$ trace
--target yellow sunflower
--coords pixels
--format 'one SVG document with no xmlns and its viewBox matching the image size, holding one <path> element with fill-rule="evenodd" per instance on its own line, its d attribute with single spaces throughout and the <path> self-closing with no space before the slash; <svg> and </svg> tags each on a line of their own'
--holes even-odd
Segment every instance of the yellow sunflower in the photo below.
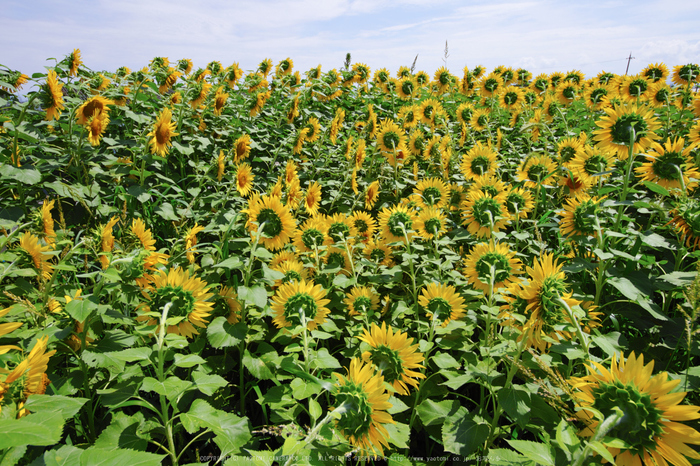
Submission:
<svg viewBox="0 0 700 466">
<path fill-rule="evenodd" d="M 243 160 L 250 156 L 251 146 L 251 137 L 247 134 L 242 134 L 235 142 L 233 148 L 235 152 L 234 157 L 234 163 L 238 163 Z"/>
<path fill-rule="evenodd" d="M 425 150 L 427 146 L 427 142 L 425 138 L 425 135 L 421 129 L 415 129 L 411 134 L 409 140 L 409 145 L 408 143 L 409 150 L 413 156 L 417 157 L 422 155 Z"/>
<path fill-rule="evenodd" d="M 382 235 L 385 240 L 390 243 L 395 242 L 405 242 L 407 237 L 409 242 L 415 233 L 414 231 L 416 219 L 416 214 L 414 210 L 404 205 L 396 205 L 392 207 L 385 207 L 379 214 L 379 224 L 382 229 Z"/>
<path fill-rule="evenodd" d="M 655 83 L 659 81 L 665 81 L 669 75 L 669 71 L 667 67 L 664 63 L 653 63 L 655 64 L 650 64 L 642 70 L 641 75 L 652 82 Z"/>
<path fill-rule="evenodd" d="M 387 119 L 382 121 L 379 127 L 377 137 L 377 144 L 382 153 L 391 153 L 406 144 L 406 136 L 404 131 L 391 119 Z"/>
<path fill-rule="evenodd" d="M 525 187 L 532 188 L 537 188 L 540 184 L 545 185 L 552 185 L 546 181 L 559 171 L 556 165 L 548 155 L 535 155 L 525 159 L 522 164 L 517 174 L 517 180 L 525 182 Z"/>
<path fill-rule="evenodd" d="M 114 105 L 114 101 L 111 100 L 99 95 L 92 97 L 83 103 L 76 111 L 76 119 L 79 125 L 87 125 L 91 117 L 100 112 L 106 115 L 109 110 L 108 105 Z"/>
<path fill-rule="evenodd" d="M 643 76 L 638 75 L 636 76 L 626 76 L 620 77 L 618 82 L 619 88 L 618 93 L 623 102 L 630 104 L 640 103 L 648 100 L 648 92 L 650 88 L 650 82 Z"/>
<path fill-rule="evenodd" d="M 510 215 L 504 204 L 502 198 L 495 198 L 480 191 L 472 191 L 467 194 L 467 199 L 462 202 L 462 224 L 466 226 L 469 232 L 479 238 L 490 237 L 493 232 L 497 232 L 504 228 L 509 221 Z"/>
<path fill-rule="evenodd" d="M 692 250 L 700 248 L 700 202 L 694 198 L 687 198 L 677 203 L 674 208 L 670 213 L 673 217 L 669 223 L 674 225 L 675 229 L 680 233 L 683 242 Z"/>
<path fill-rule="evenodd" d="M 166 107 L 163 109 L 155 123 L 151 132 L 147 136 L 151 138 L 149 142 L 151 146 L 151 153 L 156 153 L 164 158 L 169 152 L 169 147 L 172 146 L 172 137 L 179 135 L 175 132 L 176 126 L 176 122 L 172 121 L 172 114 L 170 109 Z"/>
<path fill-rule="evenodd" d="M 419 379 L 425 379 L 425 374 L 417 371 L 425 367 L 421 364 L 424 360 L 423 354 L 417 351 L 419 344 L 413 344 L 414 339 L 408 337 L 407 333 L 396 331 L 391 327 L 387 327 L 383 322 L 381 328 L 373 323 L 370 330 L 364 329 L 362 335 L 357 338 L 371 346 L 369 350 L 362 353 L 363 362 L 373 364 L 380 372 L 386 383 L 390 384 L 395 392 L 400 395 L 409 395 L 409 385 L 415 388 L 419 385 Z"/>
<path fill-rule="evenodd" d="M 374 180 L 368 187 L 365 196 L 365 208 L 372 209 L 376 202 L 379 196 L 380 189 L 378 180 Z"/>
<path fill-rule="evenodd" d="M 303 263 L 295 259 L 293 260 L 289 260 L 270 268 L 283 274 L 283 277 L 275 280 L 274 288 L 293 281 L 309 280 L 309 269 L 306 268 Z"/>
<path fill-rule="evenodd" d="M 332 242 L 337 243 L 341 243 L 345 240 L 350 242 L 356 234 L 350 217 L 342 213 L 337 213 L 331 216 L 324 216 L 324 220 L 328 228 L 328 235 Z"/>
<path fill-rule="evenodd" d="M 302 199 L 302 193 L 299 178 L 294 178 L 287 186 L 286 204 L 288 208 L 293 209 L 297 209 Z"/>
<path fill-rule="evenodd" d="M 470 181 L 479 176 L 496 173 L 497 163 L 498 154 L 491 146 L 484 146 L 481 142 L 477 142 L 477 144 L 464 154 L 462 158 L 461 169 L 466 181 Z"/>
<path fill-rule="evenodd" d="M 456 81 L 455 79 L 444 66 L 436 70 L 434 77 L 434 81 L 437 86 L 439 95 L 446 93 L 454 82 Z"/>
<path fill-rule="evenodd" d="M 46 352 L 49 336 L 38 338 L 28 356 L 18 364 L 13 370 L 6 373 L 0 381 L 0 409 L 6 394 L 12 397 L 12 401 L 16 402 L 21 407 L 30 395 L 37 394 L 44 394 L 47 386 L 50 382 L 46 374 L 49 358 L 56 353 L 56 350 Z M 18 417 L 22 417 L 29 413 L 24 409 L 19 409 Z"/>
<path fill-rule="evenodd" d="M 510 187 L 505 192 L 504 199 L 504 203 L 509 214 L 515 218 L 522 219 L 527 218 L 528 214 L 534 207 L 534 203 L 531 192 L 522 188 L 517 187 L 515 188 Z"/>
<path fill-rule="evenodd" d="M 477 108 L 473 113 L 471 119 L 469 123 L 472 128 L 477 131 L 483 131 L 487 129 L 490 117 L 491 112 L 490 108 Z"/>
<path fill-rule="evenodd" d="M 614 153 L 597 146 L 592 146 L 587 144 L 583 147 L 583 151 L 575 156 L 572 160 L 565 165 L 572 173 L 584 183 L 591 185 L 598 181 L 599 179 L 604 180 L 609 177 L 614 166 Z"/>
<path fill-rule="evenodd" d="M 88 141 L 93 146 L 98 146 L 103 135 L 110 121 L 107 113 L 97 110 L 89 119 L 86 126 L 88 131 Z"/>
<path fill-rule="evenodd" d="M 267 248 L 274 251 L 280 249 L 290 241 L 290 237 L 294 233 L 295 227 L 295 220 L 288 208 L 283 205 L 278 197 L 264 195 L 261 197 L 256 196 L 250 200 L 246 212 L 248 215 L 248 220 L 246 226 L 253 238 L 258 230 L 261 229 L 262 234 L 259 241 Z"/>
<path fill-rule="evenodd" d="M 306 128 L 300 128 L 295 137 L 293 148 L 293 154 L 299 154 L 302 152 L 304 141 L 305 143 L 309 129 L 305 127 Z"/>
<path fill-rule="evenodd" d="M 446 327 L 451 320 L 457 320 L 466 314 L 466 308 L 464 304 L 464 299 L 458 294 L 453 286 L 434 283 L 430 283 L 423 288 L 419 297 L 419 303 L 426 311 L 426 315 L 430 320 L 442 321 L 442 327 Z"/>
<path fill-rule="evenodd" d="M 331 300 L 325 299 L 326 293 L 322 286 L 303 280 L 283 284 L 277 290 L 273 298 L 271 307 L 275 314 L 273 322 L 278 328 L 304 326 L 309 330 L 315 330 L 317 326 L 325 322 L 327 315 L 331 312 L 325 307 Z"/>
<path fill-rule="evenodd" d="M 253 181 L 255 176 L 252 172 L 252 167 L 246 163 L 242 163 L 237 165 L 236 176 L 236 189 L 243 197 L 247 197 L 251 193 L 253 186 Z"/>
<path fill-rule="evenodd" d="M 77 48 L 68 56 L 69 76 L 76 76 L 80 65 L 83 64 L 81 57 L 81 51 Z"/>
<path fill-rule="evenodd" d="M 468 279 L 470 284 L 476 289 L 487 293 L 492 289 L 495 293 L 498 289 L 508 287 L 512 281 L 516 279 L 515 275 L 522 273 L 522 264 L 520 260 L 515 257 L 515 253 L 510 251 L 507 244 L 502 243 L 496 244 L 492 241 L 489 243 L 480 243 L 474 246 L 464 261 L 465 265 L 463 272 Z M 493 281 L 493 288 L 490 287 Z"/>
<path fill-rule="evenodd" d="M 615 464 L 625 466 L 642 465 L 651 466 L 672 464 L 677 465 L 691 465 L 685 457 L 700 460 L 700 453 L 686 444 L 700 445 L 700 432 L 678 421 L 688 421 L 700 418 L 700 407 L 680 404 L 687 392 L 671 392 L 680 383 L 680 379 L 670 380 L 666 371 L 652 377 L 654 360 L 645 365 L 643 355 L 637 357 L 633 351 L 627 358 L 621 354 L 619 360 L 614 355 L 609 369 L 598 363 L 592 362 L 587 376 L 570 379 L 570 383 L 577 391 L 575 395 L 577 404 L 581 408 L 576 415 L 587 425 L 579 435 L 590 438 L 598 431 L 600 420 L 594 419 L 588 408 L 592 408 L 601 413 L 605 419 L 622 410 L 622 418 L 608 432 L 606 436 L 621 440 L 616 447 L 608 446 L 608 450 L 615 459 Z"/>
<path fill-rule="evenodd" d="M 435 207 L 442 210 L 449 201 L 449 192 L 448 185 L 438 177 L 433 177 L 419 181 L 413 191 L 412 198 L 420 208 Z"/>
<path fill-rule="evenodd" d="M 41 223 L 43 227 L 44 233 L 44 238 L 48 246 L 52 248 L 54 247 L 57 236 L 54 229 L 54 221 L 51 212 L 55 204 L 55 200 L 48 200 L 48 199 L 43 202 L 40 213 Z"/>
<path fill-rule="evenodd" d="M 350 216 L 350 224 L 356 233 L 355 240 L 358 242 L 366 243 L 373 238 L 377 228 L 376 220 L 368 213 L 360 210 L 354 210 Z"/>
<path fill-rule="evenodd" d="M 415 227 L 417 235 L 426 240 L 432 240 L 443 236 L 447 231 L 447 218 L 442 209 L 435 207 L 428 207 L 422 209 L 416 218 Z"/>
<path fill-rule="evenodd" d="M 213 103 L 214 107 L 213 110 L 215 115 L 219 116 L 223 111 L 227 100 L 230 94 L 224 92 L 223 87 L 219 87 L 215 93 L 215 97 Z"/>
<path fill-rule="evenodd" d="M 696 64 L 688 64 L 684 65 L 678 65 L 674 67 L 674 73 L 673 71 L 672 81 L 679 86 L 684 86 L 697 81 L 700 74 L 700 67 Z"/>
<path fill-rule="evenodd" d="M 53 265 L 49 262 L 53 256 L 50 252 L 52 248 L 48 245 L 44 246 L 40 246 L 38 237 L 29 232 L 25 232 L 20 238 L 19 246 L 30 258 L 40 278 L 46 280 L 50 279 L 53 271 Z"/>
<path fill-rule="evenodd" d="M 499 96 L 499 102 L 501 107 L 505 109 L 510 111 L 518 109 L 524 102 L 524 92 L 520 88 L 513 86 L 507 86 L 502 91 Z"/>
<path fill-rule="evenodd" d="M 228 323 L 233 325 L 240 321 L 242 309 L 243 307 L 238 298 L 237 294 L 232 287 L 227 286 L 223 286 L 215 296 L 214 306 L 212 312 L 212 317 L 216 317 L 221 316 L 226 318 Z"/>
<path fill-rule="evenodd" d="M 196 246 L 198 241 L 196 235 L 200 232 L 204 230 L 204 226 L 199 226 L 196 222 L 195 225 L 186 232 L 185 237 L 185 244 L 186 256 L 190 264 L 193 264 L 195 260 Z"/>
<path fill-rule="evenodd" d="M 399 80 L 397 84 L 397 93 L 401 99 L 405 100 L 409 100 L 412 98 L 417 86 L 413 77 L 404 77 Z"/>
<path fill-rule="evenodd" d="M 46 115 L 45 120 L 50 121 L 54 119 L 58 119 L 62 110 L 65 108 L 63 99 L 62 84 L 58 80 L 57 73 L 53 70 L 49 70 L 47 76 L 45 85 L 42 86 L 45 93 L 44 98 L 43 106 L 46 110 Z"/>
<path fill-rule="evenodd" d="M 295 231 L 293 241 L 295 248 L 298 253 L 310 252 L 314 252 L 323 246 L 330 244 L 331 241 L 328 235 L 328 225 L 322 218 L 313 217 L 308 219 Z"/>
<path fill-rule="evenodd" d="M 135 236 L 143 248 L 148 251 L 155 251 L 155 239 L 153 239 L 151 229 L 146 229 L 144 220 L 138 218 L 132 219 L 132 225 L 130 230 L 132 235 Z"/>
<path fill-rule="evenodd" d="M 108 254 L 112 252 L 114 245 L 115 239 L 113 235 L 113 228 L 119 220 L 119 217 L 113 216 L 106 224 L 99 227 L 100 234 L 101 252 L 99 258 L 103 269 L 105 269 L 109 266 L 110 258 Z"/>
<path fill-rule="evenodd" d="M 500 75 L 494 72 L 482 78 L 479 83 L 481 95 L 486 98 L 496 96 L 504 86 L 504 82 Z"/>
<path fill-rule="evenodd" d="M 167 304 L 172 304 L 168 312 L 168 319 L 176 317 L 181 318 L 180 322 L 167 327 L 167 332 L 176 334 L 191 338 L 198 334 L 196 327 L 205 328 L 208 323 L 207 319 L 213 311 L 213 303 L 207 301 L 215 294 L 207 292 L 207 282 L 190 275 L 189 271 L 178 268 L 172 268 L 167 272 L 160 269 L 153 278 L 151 284 L 143 290 L 143 294 L 147 301 L 141 304 L 141 309 L 145 312 L 152 312 L 161 313 Z M 146 315 L 142 315 L 136 320 L 147 321 L 148 325 L 160 325 L 159 319 Z"/>
<path fill-rule="evenodd" d="M 645 159 L 641 166 L 635 168 L 638 177 L 643 181 L 649 181 L 657 184 L 669 190 L 676 190 L 686 192 L 697 186 L 700 179 L 700 173 L 694 165 L 690 155 L 690 147 L 684 149 L 685 142 L 683 138 L 677 138 L 673 140 L 669 139 L 662 145 L 655 142 L 651 145 L 651 150 L 644 155 Z"/>
<path fill-rule="evenodd" d="M 383 424 L 395 424 L 390 414 L 385 411 L 393 407 L 389 401 L 390 395 L 386 390 L 383 376 L 377 372 L 375 366 L 371 364 L 365 364 L 358 358 L 353 358 L 345 376 L 336 373 L 332 374 L 338 380 L 331 391 L 336 400 L 336 409 L 340 406 L 342 410 L 336 419 L 335 426 L 350 443 L 364 457 L 384 455 L 384 447 L 389 448 L 388 442 L 389 434 Z"/>
<path fill-rule="evenodd" d="M 193 89 L 195 92 L 192 93 L 193 97 L 189 103 L 192 109 L 196 109 L 195 110 L 201 106 L 206 98 L 212 86 L 208 81 L 204 80 L 198 82 Z"/>
<path fill-rule="evenodd" d="M 613 87 L 607 84 L 596 84 L 586 88 L 584 91 L 584 101 L 588 108 L 596 111 L 600 110 L 609 105 L 610 105 L 610 99 L 617 95 Z"/>
<path fill-rule="evenodd" d="M 321 134 L 321 130 L 319 120 L 315 117 L 311 117 L 307 122 L 303 128 L 308 129 L 307 133 L 305 137 L 305 141 L 314 142 L 319 139 Z"/>
<path fill-rule="evenodd" d="M 352 264 L 350 263 L 351 259 L 347 250 L 335 246 L 331 246 L 326 249 L 324 259 L 325 269 L 337 269 L 336 274 L 342 274 L 348 276 L 352 275 Z"/>
<path fill-rule="evenodd" d="M 473 183 L 469 188 L 467 192 L 476 191 L 482 192 L 494 198 L 502 199 L 507 191 L 507 186 L 497 175 L 486 174 L 488 175 L 479 176 L 474 178 Z"/>
<path fill-rule="evenodd" d="M 418 115 L 423 123 L 432 127 L 435 123 L 435 119 L 437 115 L 445 113 L 439 101 L 433 98 L 428 98 L 419 104 L 418 111 Z"/>
<path fill-rule="evenodd" d="M 603 222 L 601 211 L 601 204 L 605 197 L 600 198 L 596 197 L 590 197 L 586 193 L 567 200 L 563 210 L 558 212 L 561 217 L 559 228 L 561 235 L 567 237 L 598 237 L 598 232 L 597 227 L 600 227 Z"/>
<path fill-rule="evenodd" d="M 571 82 L 565 82 L 557 87 L 555 95 L 557 99 L 560 104 L 566 107 L 570 106 L 578 97 L 580 91 L 580 87 L 578 84 Z"/>
<path fill-rule="evenodd" d="M 661 128 L 661 124 L 651 108 L 629 105 L 625 106 L 615 105 L 615 108 L 604 108 L 606 115 L 595 123 L 600 128 L 593 131 L 594 138 L 602 148 L 616 151 L 619 160 L 626 160 L 628 156 L 628 147 L 631 141 L 633 142 L 633 152 L 638 153 L 646 151 L 654 141 L 661 137 L 654 132 Z"/>
<path fill-rule="evenodd" d="M 383 265 L 390 268 L 394 264 L 393 257 L 393 250 L 387 245 L 383 239 L 378 239 L 376 240 L 371 240 L 367 242 L 363 251 L 363 255 L 369 260 L 378 265 Z"/>
<path fill-rule="evenodd" d="M 317 214 L 319 209 L 322 197 L 321 185 L 315 180 L 307 189 L 304 198 L 304 207 L 308 213 L 312 215 L 312 216 Z"/>
<path fill-rule="evenodd" d="M 379 297 L 371 288 L 364 286 L 353 286 L 350 292 L 346 293 L 346 296 L 343 302 L 348 308 L 348 314 L 351 316 L 356 316 L 360 315 L 367 316 L 371 316 L 373 312 L 377 310 L 379 306 Z"/>
<path fill-rule="evenodd" d="M 221 181 L 223 177 L 225 171 L 226 163 L 226 158 L 225 154 L 223 150 L 220 150 L 219 155 L 217 159 L 217 181 Z"/>
</svg>

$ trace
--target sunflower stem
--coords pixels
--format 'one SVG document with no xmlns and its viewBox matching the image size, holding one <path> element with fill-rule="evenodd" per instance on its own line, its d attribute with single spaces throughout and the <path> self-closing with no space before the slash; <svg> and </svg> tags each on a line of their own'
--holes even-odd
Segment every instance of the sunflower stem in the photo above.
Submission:
<svg viewBox="0 0 700 466">
<path fill-rule="evenodd" d="M 592 455 L 591 448 L 591 444 L 599 442 L 619 423 L 624 416 L 624 413 L 618 406 L 613 406 L 614 413 L 603 421 L 600 424 L 595 434 L 586 445 L 586 446 L 574 460 L 571 466 L 581 466 L 588 456 Z"/>
<path fill-rule="evenodd" d="M 349 403 L 345 403 L 329 412 L 327 414 L 307 435 L 301 443 L 304 444 L 309 444 L 315 440 L 319 433 L 322 427 L 329 423 L 332 419 L 336 419 L 352 409 L 352 407 Z M 289 455 L 289 457 L 283 466 L 291 466 L 297 458 L 293 455 Z"/>
<path fill-rule="evenodd" d="M 590 361 L 590 355 L 589 344 L 588 339 L 584 333 L 573 311 L 566 301 L 565 301 L 557 291 L 557 298 L 566 310 L 571 323 L 575 326 L 578 338 L 581 343 L 584 347 L 586 352 L 586 359 Z"/>
<path fill-rule="evenodd" d="M 630 140 L 628 148 L 628 164 L 626 173 L 623 182 L 623 189 L 620 196 L 620 205 L 618 209 L 618 213 L 613 231 L 618 231 L 618 228 L 621 222 L 624 210 L 624 202 L 626 201 L 630 179 L 634 161 L 634 143 L 636 140 L 636 132 L 633 125 L 630 129 Z"/>
</svg>

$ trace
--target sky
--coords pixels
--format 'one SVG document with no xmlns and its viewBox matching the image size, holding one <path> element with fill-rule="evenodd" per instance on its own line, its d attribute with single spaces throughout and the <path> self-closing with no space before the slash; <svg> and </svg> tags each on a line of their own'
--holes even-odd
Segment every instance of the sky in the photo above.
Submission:
<svg viewBox="0 0 700 466">
<path fill-rule="evenodd" d="M 665 63 L 672 72 L 674 66 L 700 62 L 700 2 L 687 0 L 577 1 L 336 0 L 186 0 L 3 0 L 0 21 L 3 41 L 0 64 L 30 76 L 54 64 L 50 58 L 62 59 L 76 48 L 80 49 L 84 65 L 95 71 L 113 71 L 122 66 L 139 70 L 157 56 L 168 57 L 172 63 L 185 57 L 193 60 L 196 69 L 216 60 L 226 67 L 236 61 L 244 71 L 254 70 L 263 59 L 270 58 L 275 64 L 288 57 L 302 73 L 320 64 L 323 71 L 342 67 L 347 52 L 351 53 L 352 63 L 365 63 L 373 71 L 385 67 L 393 74 L 402 66 L 412 66 L 431 75 L 443 65 L 460 78 L 464 67 L 484 66 L 489 71 L 500 65 L 526 69 L 534 74 L 580 70 L 590 79 L 602 71 L 624 74 L 629 61 L 629 74 L 636 74 L 651 63 Z"/>
</svg>

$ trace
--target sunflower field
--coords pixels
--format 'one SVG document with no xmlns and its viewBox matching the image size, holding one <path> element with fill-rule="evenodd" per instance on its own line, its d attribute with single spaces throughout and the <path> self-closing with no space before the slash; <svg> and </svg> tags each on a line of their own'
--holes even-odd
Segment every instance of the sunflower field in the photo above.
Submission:
<svg viewBox="0 0 700 466">
<path fill-rule="evenodd" d="M 697 275 L 700 256 L 700 65 L 651 64 L 635 77 L 605 73 L 587 80 L 579 70 L 535 76 L 525 69 L 466 67 L 461 78 L 440 67 L 433 76 L 404 66 L 395 74 L 347 60 L 342 69 L 295 71 L 292 59 L 262 61 L 256 71 L 214 62 L 194 71 L 192 61 L 157 57 L 141 70 L 92 71 L 77 49 L 42 73 L 28 75 L 0 66 L 0 464 L 271 465 L 384 464 L 399 466 L 455 464 L 523 465 L 700 465 L 700 280 Z"/>
</svg>

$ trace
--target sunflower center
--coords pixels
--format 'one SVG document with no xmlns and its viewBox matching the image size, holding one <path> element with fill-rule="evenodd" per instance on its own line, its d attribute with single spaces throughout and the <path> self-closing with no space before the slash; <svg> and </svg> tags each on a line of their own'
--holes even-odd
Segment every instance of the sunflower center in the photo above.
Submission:
<svg viewBox="0 0 700 466">
<path fill-rule="evenodd" d="M 554 326 L 562 322 L 563 315 L 559 298 L 563 296 L 566 292 L 566 287 L 564 281 L 554 276 L 549 276 L 543 280 L 538 296 L 540 306 L 542 310 L 543 331 L 549 334 Z"/>
<path fill-rule="evenodd" d="M 536 182 L 540 182 L 547 173 L 547 167 L 542 164 L 532 164 L 527 170 L 527 174 L 529 179 Z"/>
<path fill-rule="evenodd" d="M 478 117 L 477 122 L 479 126 L 486 126 L 487 122 L 488 124 L 488 119 L 486 116 L 482 115 Z"/>
<path fill-rule="evenodd" d="M 413 86 L 412 82 L 408 81 L 404 81 L 401 86 L 401 88 L 404 94 L 409 95 L 413 92 Z"/>
<path fill-rule="evenodd" d="M 636 97 L 640 97 L 648 88 L 648 83 L 646 79 L 637 79 L 630 82 L 628 86 L 628 91 L 631 96 Z"/>
<path fill-rule="evenodd" d="M 381 345 L 370 350 L 370 358 L 372 362 L 380 371 L 386 382 L 391 383 L 400 378 L 404 371 L 402 364 L 402 360 L 399 352 L 385 345 Z"/>
<path fill-rule="evenodd" d="M 510 106 L 515 104 L 518 100 L 518 94 L 515 92 L 507 92 L 503 97 L 503 101 L 506 105 Z"/>
<path fill-rule="evenodd" d="M 575 97 L 575 88 L 571 86 L 568 86 L 563 89 L 562 94 L 565 98 L 569 100 L 573 100 Z"/>
<path fill-rule="evenodd" d="M 574 209 L 573 214 L 573 222 L 576 230 L 582 234 L 587 235 L 594 235 L 596 231 L 595 226 L 596 221 L 597 205 L 596 203 L 590 200 L 586 200 Z"/>
<path fill-rule="evenodd" d="M 569 161 L 576 155 L 576 151 L 574 147 L 568 146 L 561 148 L 560 154 L 562 163 L 565 163 Z"/>
<path fill-rule="evenodd" d="M 329 229 L 328 234 L 335 242 L 342 242 L 346 238 L 350 237 L 350 229 L 345 223 L 341 222 L 336 222 L 331 225 Z"/>
<path fill-rule="evenodd" d="M 607 90 L 604 88 L 598 88 L 591 91 L 590 96 L 590 101 L 593 103 L 599 103 L 603 97 L 607 95 Z"/>
<path fill-rule="evenodd" d="M 372 302 L 370 298 L 365 296 L 358 296 L 353 302 L 353 309 L 355 312 L 367 314 L 371 309 Z"/>
<path fill-rule="evenodd" d="M 663 436 L 662 411 L 658 409 L 648 393 L 642 393 L 632 384 L 624 384 L 617 380 L 611 383 L 601 383 L 593 391 L 594 402 L 593 407 L 599 410 L 606 417 L 612 415 L 614 406 L 620 408 L 624 414 L 619 423 L 607 434 L 620 439 L 633 446 L 630 452 L 641 456 L 648 450 L 656 449 L 656 437 Z"/>
<path fill-rule="evenodd" d="M 92 117 L 96 110 L 98 110 L 102 111 L 105 107 L 99 101 L 95 100 L 92 101 L 88 103 L 87 103 L 83 109 L 83 114 L 86 119 Z"/>
<path fill-rule="evenodd" d="M 384 260 L 386 256 L 386 252 L 380 248 L 376 248 L 371 251 L 369 255 L 372 260 L 378 263 L 380 263 Z"/>
<path fill-rule="evenodd" d="M 438 188 L 434 187 L 429 187 L 423 190 L 422 196 L 425 204 L 430 205 L 434 205 L 439 202 L 442 196 L 441 192 Z"/>
<path fill-rule="evenodd" d="M 283 226 L 281 218 L 273 209 L 267 208 L 262 208 L 257 217 L 257 221 L 259 225 L 265 224 L 262 232 L 270 238 L 275 238 L 282 232 Z"/>
<path fill-rule="evenodd" d="M 665 103 L 669 100 L 670 96 L 670 93 L 668 88 L 662 88 L 658 90 L 654 96 L 654 98 L 657 102 L 661 103 Z"/>
<path fill-rule="evenodd" d="M 603 172 L 607 168 L 607 164 L 606 159 L 602 156 L 597 154 L 590 157 L 584 162 L 583 167 L 587 174 L 592 175 Z"/>
<path fill-rule="evenodd" d="M 614 143 L 622 145 L 629 144 L 632 135 L 634 130 L 634 142 L 636 143 L 641 138 L 643 133 L 647 128 L 646 122 L 642 116 L 634 113 L 630 113 L 618 117 L 616 122 L 611 126 L 611 135 Z"/>
<path fill-rule="evenodd" d="M 700 74 L 700 66 L 693 64 L 688 64 L 681 67 L 678 73 L 679 77 L 688 82 L 694 81 Z"/>
<path fill-rule="evenodd" d="M 336 398 L 338 405 L 347 405 L 349 410 L 336 421 L 336 426 L 344 433 L 346 437 L 360 438 L 370 431 L 373 421 L 372 417 L 373 409 L 366 392 L 362 383 L 355 383 L 349 380 L 345 384 L 337 387 Z"/>
<path fill-rule="evenodd" d="M 243 157 L 246 151 L 246 144 L 241 142 L 236 145 L 236 154 L 237 158 Z"/>
<path fill-rule="evenodd" d="M 488 197 L 483 197 L 475 202 L 472 210 L 474 219 L 482 226 L 489 226 L 496 222 L 497 218 L 501 216 L 502 213 L 501 208 L 501 204 L 495 199 Z"/>
<path fill-rule="evenodd" d="M 489 158 L 485 156 L 480 155 L 475 157 L 474 157 L 470 164 L 470 169 L 471 167 L 472 172 L 478 176 L 480 176 L 488 172 L 490 168 L 491 164 Z"/>
<path fill-rule="evenodd" d="M 685 161 L 681 154 L 670 152 L 662 155 L 654 160 L 652 167 L 653 172 L 660 178 L 664 180 L 680 180 L 681 166 Z"/>
<path fill-rule="evenodd" d="M 493 280 L 494 284 L 502 282 L 508 279 L 511 274 L 511 267 L 508 258 L 502 254 L 495 252 L 487 252 L 478 259 L 475 266 L 479 279 L 480 280 L 485 283 L 490 283 L 493 269 Z"/>
<path fill-rule="evenodd" d="M 395 149 L 399 144 L 400 140 L 400 136 L 396 133 L 392 131 L 388 131 L 382 136 L 382 141 L 384 145 L 387 149 Z"/>
<path fill-rule="evenodd" d="M 358 233 L 362 234 L 367 232 L 369 228 L 369 226 L 365 220 L 361 219 L 356 219 L 353 223 L 354 228 L 355 228 Z"/>
<path fill-rule="evenodd" d="M 423 113 L 426 118 L 430 119 L 433 113 L 434 108 L 432 105 L 428 105 L 423 109 Z"/>
<path fill-rule="evenodd" d="M 484 86 L 484 87 L 487 91 L 492 93 L 497 89 L 499 84 L 497 79 L 493 78 L 490 78 L 485 81 Z"/>
<path fill-rule="evenodd" d="M 295 281 L 300 282 L 303 278 L 300 273 L 294 270 L 290 270 L 285 273 L 285 274 L 281 281 L 283 284 L 286 283 L 294 282 Z"/>
<path fill-rule="evenodd" d="M 324 236 L 322 232 L 314 228 L 310 228 L 305 230 L 302 234 L 301 238 L 304 246 L 311 250 L 322 245 L 324 241 Z"/>
<path fill-rule="evenodd" d="M 345 259 L 344 255 L 339 252 L 331 252 L 327 257 L 327 266 L 330 268 L 335 268 L 337 267 L 341 269 L 345 268 Z"/>
<path fill-rule="evenodd" d="M 389 218 L 387 224 L 389 230 L 392 235 L 397 236 L 404 237 L 404 230 L 407 231 L 412 228 L 412 224 L 411 217 L 407 213 L 403 212 L 394 212 Z"/>
<path fill-rule="evenodd" d="M 195 299 L 191 291 L 187 291 L 179 286 L 175 287 L 171 285 L 157 288 L 154 294 L 151 298 L 150 308 L 156 312 L 161 311 L 166 304 L 173 303 L 169 311 L 169 315 L 173 316 L 184 317 L 191 313 L 194 309 Z"/>
<path fill-rule="evenodd" d="M 547 90 L 548 86 L 548 81 L 545 79 L 539 79 L 535 81 L 534 86 L 537 89 L 541 92 L 543 92 Z"/>
<path fill-rule="evenodd" d="M 158 123 L 158 127 L 155 133 L 156 140 L 159 145 L 167 144 L 170 138 L 170 129 L 168 123 L 162 121 Z"/>
<path fill-rule="evenodd" d="M 436 235 L 438 234 L 442 227 L 442 223 L 440 219 L 438 218 L 430 218 L 424 222 L 425 228 L 426 231 L 431 234 Z"/>
<path fill-rule="evenodd" d="M 469 121 L 471 118 L 473 112 L 472 111 L 470 108 L 464 108 L 461 113 L 462 119 L 465 121 Z"/>
<path fill-rule="evenodd" d="M 292 325 L 302 325 L 302 317 L 305 322 L 315 319 L 318 308 L 316 301 L 310 294 L 299 292 L 288 298 L 284 306 L 284 316 L 287 321 L 292 323 Z"/>
<path fill-rule="evenodd" d="M 440 320 L 445 320 L 451 318 L 451 307 L 448 301 L 441 297 L 431 298 L 428 303 L 427 310 L 433 315 L 433 319 Z"/>
<path fill-rule="evenodd" d="M 506 201 L 506 207 L 509 213 L 513 214 L 520 211 L 524 207 L 526 203 L 526 199 L 521 195 L 517 193 L 512 192 L 507 196 Z"/>
</svg>

